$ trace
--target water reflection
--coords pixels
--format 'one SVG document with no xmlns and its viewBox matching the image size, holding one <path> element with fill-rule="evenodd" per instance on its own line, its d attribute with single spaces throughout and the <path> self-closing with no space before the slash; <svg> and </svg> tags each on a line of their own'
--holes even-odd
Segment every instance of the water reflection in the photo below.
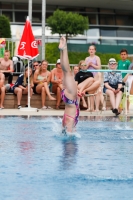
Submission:
<svg viewBox="0 0 133 200">
<path fill-rule="evenodd" d="M 80 116 L 80 121 L 104 121 L 119 122 L 133 122 L 133 116 L 130 116 L 121 115 L 117 116 Z"/>
<path fill-rule="evenodd" d="M 76 162 L 76 156 L 78 151 L 78 147 L 76 141 L 77 140 L 72 139 L 74 140 L 64 140 L 62 141 L 63 149 L 63 153 L 61 162 L 64 170 L 67 170 L 71 168 L 73 164 L 74 165 Z"/>
</svg>

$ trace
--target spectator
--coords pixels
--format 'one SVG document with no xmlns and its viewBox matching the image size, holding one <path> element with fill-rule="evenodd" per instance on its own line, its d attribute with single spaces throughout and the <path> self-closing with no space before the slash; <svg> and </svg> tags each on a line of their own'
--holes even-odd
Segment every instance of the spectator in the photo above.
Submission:
<svg viewBox="0 0 133 200">
<path fill-rule="evenodd" d="M 87 64 L 87 68 L 91 70 L 91 69 L 94 70 L 92 69 L 96 70 L 101 68 L 101 63 L 100 59 L 96 54 L 95 56 L 96 51 L 96 47 L 93 45 L 91 45 L 88 50 L 90 56 L 85 58 L 85 63 Z M 94 77 L 96 78 L 94 79 L 99 79 L 99 77 L 98 72 L 92 72 Z"/>
<path fill-rule="evenodd" d="M 128 74 L 124 77 L 123 81 L 125 82 L 123 83 L 127 83 L 129 95 L 129 98 L 127 98 L 127 111 L 129 114 L 130 100 L 130 95 L 133 95 L 133 73 L 129 74 Z M 133 65 L 131 64 L 130 63 L 129 70 L 133 70 Z"/>
<path fill-rule="evenodd" d="M 96 55 L 95 56 L 96 51 L 96 47 L 93 45 L 91 45 L 88 50 L 89 55 L 90 56 L 85 58 L 85 62 L 90 70 L 96 70 L 101 69 L 101 62 L 100 58 Z M 101 87 L 101 83 L 100 86 L 98 90 L 97 89 L 96 99 L 95 97 L 96 103 L 96 110 L 97 112 L 99 110 L 100 100 L 102 103 L 103 99 L 103 93 L 100 91 L 102 91 Z M 95 80 L 100 81 L 98 82 L 102 83 L 102 74 L 99 72 L 92 72 Z"/>
<path fill-rule="evenodd" d="M 0 105 L 0 109 L 3 109 L 4 108 L 3 103 L 4 105 L 5 91 L 5 85 L 4 87 L 5 78 L 4 74 L 0 72 L 0 93 L 1 97 L 0 100 L 1 98 Z"/>
<path fill-rule="evenodd" d="M 49 88 L 49 85 L 51 77 L 51 73 L 47 70 L 48 64 L 49 63 L 45 60 L 44 59 L 41 63 L 41 65 L 39 69 L 35 71 L 34 76 L 34 84 L 37 84 L 36 88 L 34 88 L 34 90 L 37 94 L 41 94 L 42 102 L 42 109 L 43 109 L 52 108 L 50 107 L 46 107 L 45 102 L 46 98 L 46 94 L 48 96 L 49 100 L 56 100 L 55 98 L 51 96 Z"/>
<path fill-rule="evenodd" d="M 73 72 L 74 76 L 75 78 L 75 76 L 79 71 L 79 66 L 75 65 L 73 68 Z"/>
<path fill-rule="evenodd" d="M 40 68 L 41 63 L 38 61 L 34 61 L 33 64 L 33 75 L 34 73 L 34 72 Z"/>
<path fill-rule="evenodd" d="M 122 97 L 123 88 L 122 87 L 122 77 L 121 73 L 111 72 L 105 72 L 104 75 L 104 86 L 103 90 L 108 96 L 109 94 L 111 104 L 112 106 L 112 112 L 116 114 L 117 115 L 119 115 L 120 114 L 118 110 L 119 105 Z M 117 63 L 115 59 L 114 58 L 110 58 L 109 61 L 108 66 L 109 64 L 109 69 L 114 70 L 116 70 L 117 66 Z"/>
<path fill-rule="evenodd" d="M 28 94 L 28 66 L 25 70 L 24 74 L 20 74 L 17 80 L 14 85 L 10 87 L 9 92 L 16 94 L 17 96 L 18 109 L 22 108 L 21 107 L 21 102 L 22 94 Z M 33 79 L 32 70 L 30 67 L 29 71 L 30 79 L 30 96 L 32 96 L 33 91 L 32 87 L 33 89 L 34 84 L 33 83 Z M 27 99 L 26 106 L 24 107 L 28 107 L 28 96 Z M 7 86 L 8 88 L 8 83 Z"/>
<path fill-rule="evenodd" d="M 87 71 L 88 66 L 86 65 L 85 61 L 81 60 L 83 61 L 80 61 L 79 65 L 81 70 L 77 73 L 75 77 L 75 81 L 77 82 L 78 86 L 78 94 L 81 98 L 86 92 L 93 94 L 95 93 L 98 88 L 100 84 L 99 80 L 95 80 L 92 72 Z M 89 110 L 94 111 L 94 105 L 92 101 L 93 101 L 93 97 L 90 97 L 91 104 L 91 108 L 89 108 Z M 83 106 L 86 107 L 86 102 L 83 102 Z"/>
<path fill-rule="evenodd" d="M 0 58 L 0 71 L 5 74 L 5 77 L 8 77 L 8 83 L 11 84 L 12 83 L 13 75 L 13 70 L 14 72 L 13 66 L 13 62 L 14 61 L 10 60 L 10 51 L 6 50 L 5 50 L 4 54 L 4 58 Z"/>
<path fill-rule="evenodd" d="M 122 49 L 120 52 L 120 54 L 121 60 L 118 61 L 118 65 L 117 69 L 120 70 L 128 70 L 129 66 L 131 62 L 127 59 L 128 55 L 128 51 L 126 49 Z M 122 77 L 123 79 L 126 75 L 126 73 L 122 73 Z"/>
<path fill-rule="evenodd" d="M 80 64 L 79 66 L 75 65 L 73 68 L 74 79 L 76 75 L 78 73 L 81 68 L 79 68 Z M 81 98 L 82 102 L 82 106 L 85 108 L 87 108 L 87 104 L 85 100 L 85 97 L 83 95 Z"/>
<path fill-rule="evenodd" d="M 52 92 L 56 94 L 57 94 L 57 98 L 56 109 L 60 109 L 61 95 L 61 91 L 63 88 L 62 82 L 63 80 L 63 73 L 60 62 L 60 59 L 58 59 L 56 63 L 56 68 L 53 69 L 51 73 L 52 74 L 51 78 L 52 88 Z"/>
</svg>

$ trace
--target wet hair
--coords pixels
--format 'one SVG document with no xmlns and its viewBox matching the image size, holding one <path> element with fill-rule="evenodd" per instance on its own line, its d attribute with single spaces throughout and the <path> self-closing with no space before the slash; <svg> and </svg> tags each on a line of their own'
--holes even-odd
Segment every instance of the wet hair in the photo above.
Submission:
<svg viewBox="0 0 133 200">
<path fill-rule="evenodd" d="M 94 45 L 90 45 L 88 49 L 88 51 L 90 47 L 94 47 L 94 48 L 96 52 L 96 46 Z"/>
<path fill-rule="evenodd" d="M 128 53 L 127 49 L 121 49 L 120 54 L 124 52 L 126 52 L 127 55 Z"/>
</svg>

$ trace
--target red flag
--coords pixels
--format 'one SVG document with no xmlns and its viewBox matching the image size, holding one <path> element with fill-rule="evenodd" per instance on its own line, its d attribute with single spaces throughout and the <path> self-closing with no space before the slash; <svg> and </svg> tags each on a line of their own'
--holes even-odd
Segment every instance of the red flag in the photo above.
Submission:
<svg viewBox="0 0 133 200">
<path fill-rule="evenodd" d="M 27 18 L 26 22 L 23 32 L 22 37 L 20 41 L 20 43 L 18 49 L 18 53 L 17 57 L 18 56 L 25 59 L 33 59 L 39 55 L 39 53 L 37 43 L 34 37 L 31 26 L 30 22 Z"/>
</svg>

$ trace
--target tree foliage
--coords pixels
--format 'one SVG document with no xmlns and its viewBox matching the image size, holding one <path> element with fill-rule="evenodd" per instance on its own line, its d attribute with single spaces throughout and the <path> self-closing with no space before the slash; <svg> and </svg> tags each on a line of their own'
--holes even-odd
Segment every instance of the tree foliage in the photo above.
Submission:
<svg viewBox="0 0 133 200">
<path fill-rule="evenodd" d="M 60 56 L 60 52 L 58 48 L 58 43 L 47 43 L 46 46 L 46 61 L 47 59 L 49 63 L 56 63 L 57 60 Z M 84 60 L 88 55 L 89 57 L 88 52 L 79 52 L 69 51 L 69 48 L 68 51 L 68 55 L 70 64 L 78 64 L 80 60 Z M 103 53 L 97 52 L 96 55 L 98 55 L 100 57 L 102 65 L 107 65 L 110 58 L 115 58 L 117 61 L 121 59 L 120 56 L 120 54 L 112 53 Z"/>
<path fill-rule="evenodd" d="M 10 22 L 8 18 L 6 16 L 2 15 L 0 17 L 0 38 L 11 38 L 11 33 Z"/>
<path fill-rule="evenodd" d="M 75 36 L 79 34 L 83 34 L 85 30 L 88 30 L 89 26 L 88 17 L 85 17 L 77 13 L 67 12 L 59 10 L 55 10 L 57 11 L 54 11 L 53 15 L 48 18 L 47 21 L 48 26 L 51 28 L 52 34 L 59 33 L 57 34 L 62 35 L 62 34 L 66 35 L 66 39 L 67 38 L 70 36 Z"/>
</svg>

